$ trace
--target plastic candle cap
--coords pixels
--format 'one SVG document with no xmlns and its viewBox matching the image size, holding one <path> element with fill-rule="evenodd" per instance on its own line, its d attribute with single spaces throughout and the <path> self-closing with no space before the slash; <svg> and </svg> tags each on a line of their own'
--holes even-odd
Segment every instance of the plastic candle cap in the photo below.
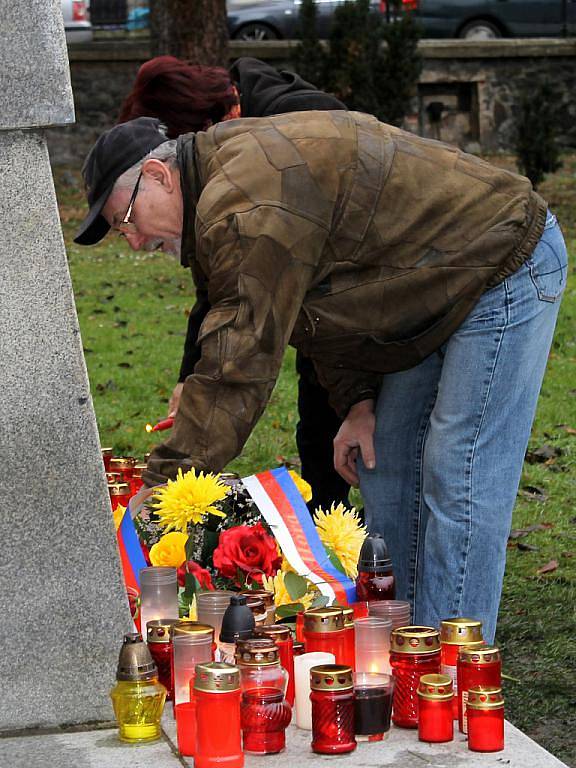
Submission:
<svg viewBox="0 0 576 768">
<path fill-rule="evenodd" d="M 236 595 L 230 598 L 230 604 L 226 610 L 223 617 L 220 635 L 220 642 L 227 643 L 233 643 L 240 639 L 245 639 L 251 637 L 255 628 L 255 621 L 252 612 L 248 606 L 246 597 L 241 595 Z"/>
<path fill-rule="evenodd" d="M 368 572 L 377 571 L 386 568 L 390 568 L 392 564 L 384 538 L 379 533 L 366 537 L 362 545 L 358 565 L 358 570 L 362 572 Z"/>
</svg>

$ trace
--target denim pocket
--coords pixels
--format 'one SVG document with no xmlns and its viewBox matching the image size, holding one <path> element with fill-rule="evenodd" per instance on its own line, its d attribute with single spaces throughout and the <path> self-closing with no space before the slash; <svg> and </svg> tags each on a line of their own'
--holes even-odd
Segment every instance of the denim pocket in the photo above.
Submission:
<svg viewBox="0 0 576 768">
<path fill-rule="evenodd" d="M 542 236 L 531 257 L 527 260 L 526 265 L 540 300 L 550 302 L 559 301 L 566 286 L 567 274 L 567 252 L 562 233 L 553 215 L 548 214 L 545 228 Z"/>
</svg>

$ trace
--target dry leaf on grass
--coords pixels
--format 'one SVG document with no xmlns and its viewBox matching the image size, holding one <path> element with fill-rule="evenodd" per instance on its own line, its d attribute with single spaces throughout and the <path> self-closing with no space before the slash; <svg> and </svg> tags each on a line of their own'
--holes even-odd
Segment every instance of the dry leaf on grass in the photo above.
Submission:
<svg viewBox="0 0 576 768">
<path fill-rule="evenodd" d="M 536 574 L 541 575 L 555 571 L 558 567 L 558 561 L 553 559 L 544 565 L 537 569 Z"/>
</svg>

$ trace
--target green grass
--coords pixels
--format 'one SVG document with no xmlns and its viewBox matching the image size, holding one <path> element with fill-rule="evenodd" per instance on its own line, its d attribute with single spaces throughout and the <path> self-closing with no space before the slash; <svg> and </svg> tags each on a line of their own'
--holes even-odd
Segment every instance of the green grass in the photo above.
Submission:
<svg viewBox="0 0 576 768">
<path fill-rule="evenodd" d="M 576 687 L 576 510 L 573 500 L 576 495 L 576 434 L 570 434 L 565 426 L 576 429 L 576 337 L 573 330 L 576 311 L 576 279 L 573 265 L 531 440 L 531 449 L 547 444 L 562 450 L 553 463 L 526 465 L 521 487 L 535 486 L 545 491 L 546 500 L 534 500 L 520 494 L 514 516 L 515 529 L 538 523 L 552 524 L 510 544 L 498 635 L 504 653 L 505 673 L 514 679 L 505 681 L 507 715 L 514 723 L 567 763 L 576 766 Z M 70 240 L 84 209 L 79 186 L 70 185 L 71 173 L 56 171 L 56 182 L 87 363 L 102 445 L 111 445 L 118 454 L 143 456 L 157 440 L 144 432 L 145 423 L 165 416 L 168 399 L 176 381 L 187 322 L 186 313 L 194 301 L 190 275 L 169 256 L 132 253 L 118 238 L 110 238 L 96 248 L 79 248 Z M 296 424 L 294 354 L 290 349 L 268 408 L 240 456 L 230 468 L 245 474 L 297 457 L 293 432 Z M 564 168 L 546 182 L 541 190 L 563 225 L 572 258 L 576 257 L 576 155 L 566 157 Z M 549 574 L 537 576 L 537 568 L 555 559 L 559 566 Z M 534 551 L 518 549 L 517 542 L 538 548 Z M 498 157 L 495 162 L 510 167 L 510 159 Z"/>
</svg>

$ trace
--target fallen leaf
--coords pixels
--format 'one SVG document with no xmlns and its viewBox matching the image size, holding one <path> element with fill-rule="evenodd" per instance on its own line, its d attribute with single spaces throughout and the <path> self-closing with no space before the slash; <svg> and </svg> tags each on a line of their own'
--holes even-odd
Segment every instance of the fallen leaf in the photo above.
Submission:
<svg viewBox="0 0 576 768">
<path fill-rule="evenodd" d="M 567 558 L 571 558 L 575 556 L 575 553 L 570 551 L 565 551 L 561 553 L 561 556 Z"/>
<path fill-rule="evenodd" d="M 126 362 L 121 362 L 118 364 L 118 368 L 119 367 L 126 369 L 132 368 L 132 365 L 130 363 Z"/>
<path fill-rule="evenodd" d="M 509 535 L 509 539 L 515 539 L 524 537 L 531 533 L 535 531 L 543 530 L 547 530 L 553 528 L 554 524 L 546 522 L 542 522 L 544 523 L 533 524 L 524 528 L 518 529 L 513 529 Z"/>
<path fill-rule="evenodd" d="M 559 425 L 567 434 L 572 435 L 576 435 L 576 428 L 571 427 L 566 425 Z"/>
<path fill-rule="evenodd" d="M 541 575 L 555 571 L 558 567 L 558 560 L 550 560 L 549 562 L 537 569 L 536 574 Z"/>
<path fill-rule="evenodd" d="M 539 549 L 538 547 L 522 542 L 518 542 L 517 545 L 517 549 L 520 551 L 528 551 L 526 552 L 538 551 Z"/>
<path fill-rule="evenodd" d="M 562 455 L 562 449 L 546 444 L 532 451 L 527 451 L 525 457 L 525 461 L 530 464 L 541 463 L 551 463 L 556 460 L 556 458 Z"/>
<path fill-rule="evenodd" d="M 527 485 L 522 488 L 519 492 L 520 496 L 529 500 L 543 502 L 547 500 L 548 494 L 542 489 L 538 487 L 534 486 Z"/>
</svg>

